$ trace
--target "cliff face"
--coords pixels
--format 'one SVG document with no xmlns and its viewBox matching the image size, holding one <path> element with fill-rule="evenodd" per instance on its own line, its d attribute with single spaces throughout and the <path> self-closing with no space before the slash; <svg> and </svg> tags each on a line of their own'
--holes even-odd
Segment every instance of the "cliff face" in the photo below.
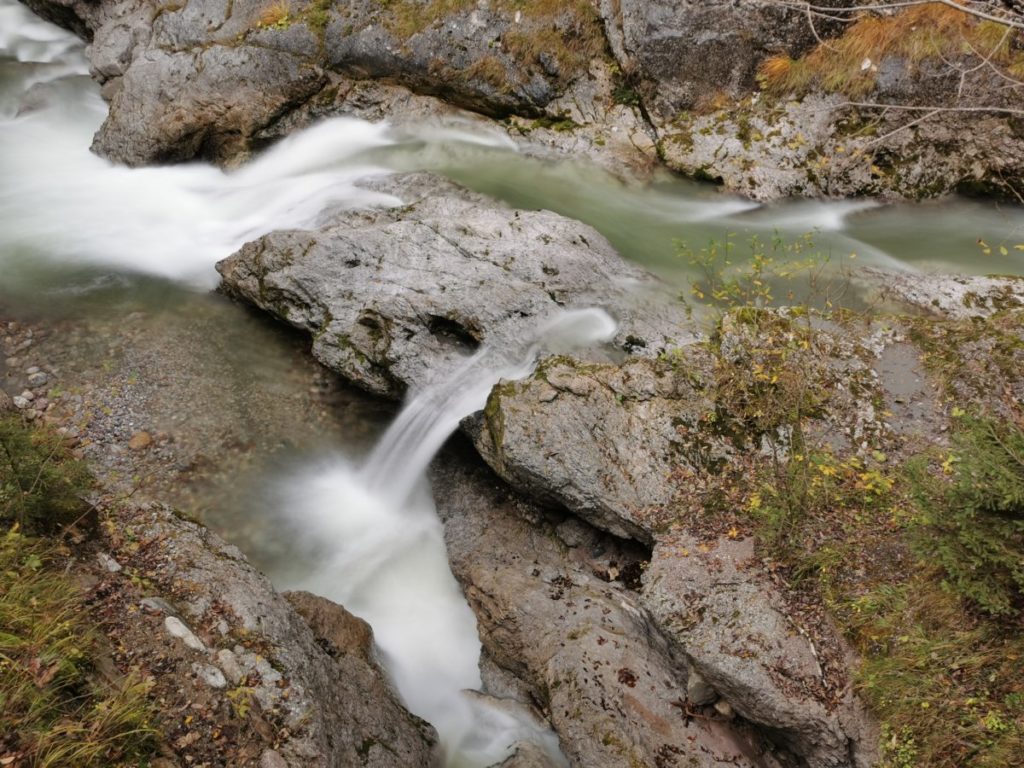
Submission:
<svg viewBox="0 0 1024 768">
<path fill-rule="evenodd" d="M 772 0 L 697 3 L 684 0 L 547 0 L 480 2 L 469 0 L 400 0 L 387 4 L 297 0 L 291 2 L 194 0 L 178 8 L 143 0 L 28 0 L 31 8 L 91 39 L 90 60 L 112 109 L 93 146 L 101 154 L 132 165 L 206 157 L 228 165 L 314 117 L 336 114 L 398 117 L 410 93 L 426 97 L 435 114 L 463 110 L 504 120 L 516 136 L 528 131 L 532 142 L 638 165 L 660 158 L 670 167 L 763 200 L 790 195 L 930 197 L 965 188 L 1012 195 L 1024 170 L 1018 74 L 1024 67 L 1015 29 L 937 5 L 862 17 L 845 11 L 806 13 Z"/>
</svg>

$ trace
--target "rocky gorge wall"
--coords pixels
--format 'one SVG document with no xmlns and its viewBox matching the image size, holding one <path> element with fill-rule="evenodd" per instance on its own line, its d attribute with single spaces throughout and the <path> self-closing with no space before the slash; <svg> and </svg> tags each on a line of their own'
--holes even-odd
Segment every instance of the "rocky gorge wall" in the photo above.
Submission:
<svg viewBox="0 0 1024 768">
<path fill-rule="evenodd" d="M 180 5 L 140 0 L 30 0 L 29 7 L 89 38 L 92 70 L 112 108 L 94 143 L 96 152 L 131 165 L 202 157 L 231 165 L 314 117 L 345 114 L 402 121 L 462 113 L 497 119 L 516 139 L 604 159 L 611 166 L 639 168 L 656 162 L 752 197 L 871 195 L 920 199 L 968 188 L 1015 198 L 1022 167 L 1016 30 L 939 8 L 909 22 L 885 12 L 862 23 L 856 13 L 827 11 L 847 4 L 829 1 L 808 9 L 773 0 L 691 3 L 683 0 L 521 1 L 403 0 L 387 3 L 333 3 L 329 0 L 190 0 Z"/>
</svg>

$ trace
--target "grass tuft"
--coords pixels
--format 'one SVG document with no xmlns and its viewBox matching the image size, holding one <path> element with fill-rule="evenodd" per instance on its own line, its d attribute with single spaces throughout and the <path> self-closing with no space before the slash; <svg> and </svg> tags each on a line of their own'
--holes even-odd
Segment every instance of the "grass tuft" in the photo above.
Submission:
<svg viewBox="0 0 1024 768">
<path fill-rule="evenodd" d="M 758 79 L 763 90 L 778 95 L 791 94 L 802 95 L 815 87 L 856 98 L 865 96 L 875 88 L 878 66 L 885 58 L 900 58 L 913 66 L 930 61 L 943 63 L 965 57 L 986 58 L 1009 73 L 1024 69 L 1024 54 L 1016 44 L 1020 36 L 1008 27 L 991 21 L 981 21 L 959 9 L 938 3 L 929 3 L 884 16 L 867 13 L 860 16 L 837 38 L 824 41 L 804 57 L 794 60 L 786 56 L 772 56 L 759 66 Z"/>
<path fill-rule="evenodd" d="M 15 526 L 0 538 L 0 624 L 0 762 L 46 768 L 110 768 L 142 765 L 154 753 L 154 737 L 144 683 L 132 678 L 117 684 L 103 681 L 94 672 L 91 660 L 97 652 L 97 636 L 87 623 L 80 593 L 65 575 L 48 566 L 57 553 L 54 544 L 24 537 Z"/>
</svg>

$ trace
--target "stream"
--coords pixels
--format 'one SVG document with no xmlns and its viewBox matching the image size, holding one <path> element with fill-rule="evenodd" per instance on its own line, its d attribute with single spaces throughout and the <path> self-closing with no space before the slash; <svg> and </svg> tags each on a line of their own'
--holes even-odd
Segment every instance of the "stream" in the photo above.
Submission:
<svg viewBox="0 0 1024 768">
<path fill-rule="evenodd" d="M 526 155 L 500 130 L 470 132 L 458 125 L 403 129 L 346 118 L 331 119 L 289 137 L 247 165 L 229 173 L 203 163 L 139 169 L 122 168 L 90 153 L 88 145 L 107 112 L 76 37 L 40 20 L 13 0 L 0 0 L 0 307 L 28 309 L 37 316 L 116 311 L 126 303 L 188 313 L 201 304 L 229 334 L 243 310 L 207 293 L 219 282 L 213 264 L 271 230 L 314 227 L 334 210 L 399 205 L 401 201 L 359 186 L 365 179 L 411 170 L 433 171 L 520 208 L 553 210 L 596 227 L 626 258 L 649 268 L 682 294 L 697 273 L 679 254 L 681 240 L 696 248 L 710 240 L 813 236 L 817 247 L 835 263 L 871 264 L 896 270 L 1024 274 L 1024 253 L 1011 246 L 1024 241 L 1024 211 L 960 198 L 925 204 L 882 205 L 872 201 L 798 201 L 762 206 L 664 173 L 646 183 L 617 177 L 585 161 L 552 161 Z M 557 737 L 528 718 L 499 711 L 462 692 L 481 688 L 476 621 L 448 567 L 442 531 L 424 475 L 430 460 L 464 417 L 480 409 L 495 382 L 527 375 L 543 351 L 565 352 L 602 343 L 614 333 L 614 322 L 599 307 L 552 316 L 514 349 L 483 348 L 437 384 L 413 395 L 367 457 L 360 439 L 337 435 L 338 444 L 284 465 L 258 484 L 265 497 L 254 526 L 289 556 L 257 560 L 280 588 L 307 589 L 339 602 L 372 624 L 384 663 L 409 709 L 437 727 L 452 768 L 481 768 L 502 761 L 515 741 L 531 740 L 560 761 Z M 236 360 L 238 371 L 264 372 L 275 356 L 254 350 Z M 1007 256 L 981 254 L 980 241 L 1009 246 Z"/>
</svg>

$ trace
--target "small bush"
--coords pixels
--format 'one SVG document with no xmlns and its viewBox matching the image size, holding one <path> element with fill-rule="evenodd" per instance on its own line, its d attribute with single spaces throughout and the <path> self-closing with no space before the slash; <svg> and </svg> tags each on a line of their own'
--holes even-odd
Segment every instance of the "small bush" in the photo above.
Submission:
<svg viewBox="0 0 1024 768">
<path fill-rule="evenodd" d="M 79 518 L 89 507 L 82 499 L 92 486 L 92 480 L 85 466 L 70 455 L 60 436 L 46 428 L 30 428 L 17 416 L 0 417 L 0 524 L 5 528 L 17 523 L 27 534 L 52 531 Z"/>
<path fill-rule="evenodd" d="M 261 11 L 258 18 L 258 26 L 264 28 L 284 28 L 288 26 L 291 20 L 291 15 L 290 8 L 286 0 L 276 0 Z"/>
<path fill-rule="evenodd" d="M 954 452 L 943 465 L 945 473 L 952 476 L 951 482 L 943 482 L 919 466 L 912 474 L 915 495 L 922 512 L 925 534 L 919 537 L 918 549 L 944 569 L 952 586 L 962 595 L 990 614 L 1000 616 L 1018 614 L 1024 603 L 1024 433 L 1017 427 L 987 417 L 960 417 L 954 437 Z"/>
</svg>

